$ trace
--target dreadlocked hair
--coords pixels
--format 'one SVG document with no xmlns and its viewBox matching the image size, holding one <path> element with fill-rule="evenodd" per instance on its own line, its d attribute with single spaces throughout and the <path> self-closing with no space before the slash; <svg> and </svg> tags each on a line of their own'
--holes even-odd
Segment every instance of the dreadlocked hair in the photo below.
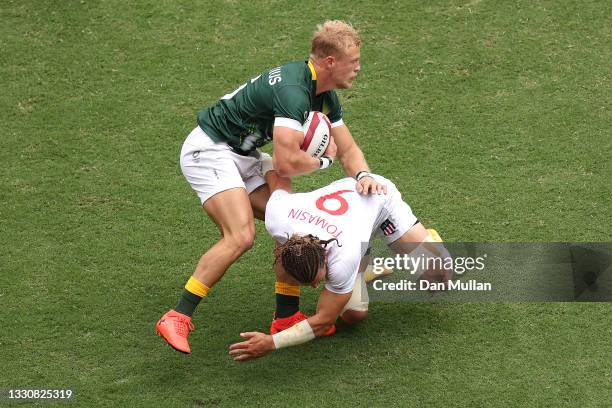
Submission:
<svg viewBox="0 0 612 408">
<path fill-rule="evenodd" d="M 283 244 L 278 246 L 274 251 L 275 262 L 280 261 L 284 269 L 294 278 L 301 283 L 308 284 L 313 282 L 320 268 L 324 266 L 327 245 L 338 239 L 321 240 L 316 236 L 310 234 L 305 236 L 301 236 L 294 234 Z"/>
</svg>

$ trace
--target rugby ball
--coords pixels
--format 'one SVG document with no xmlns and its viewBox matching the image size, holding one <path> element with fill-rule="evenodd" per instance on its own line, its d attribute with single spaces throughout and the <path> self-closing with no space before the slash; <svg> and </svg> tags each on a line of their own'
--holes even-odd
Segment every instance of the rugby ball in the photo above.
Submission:
<svg viewBox="0 0 612 408">
<path fill-rule="evenodd" d="M 310 155 L 319 158 L 323 155 L 330 141 L 331 135 L 331 123 L 325 114 L 317 111 L 311 111 L 308 116 L 303 126 L 304 138 L 301 149 Z"/>
</svg>

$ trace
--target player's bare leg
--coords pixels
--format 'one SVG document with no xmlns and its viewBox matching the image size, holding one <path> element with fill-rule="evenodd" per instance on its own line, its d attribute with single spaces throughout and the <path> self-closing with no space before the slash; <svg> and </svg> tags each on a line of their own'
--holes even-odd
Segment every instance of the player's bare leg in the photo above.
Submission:
<svg viewBox="0 0 612 408">
<path fill-rule="evenodd" d="M 209 290 L 224 274 L 227 269 L 245 252 L 252 247 L 255 236 L 255 228 L 251 203 L 246 192 L 243 188 L 233 188 L 216 194 L 204 203 L 203 208 L 219 228 L 222 238 L 201 257 L 192 276 L 187 283 L 184 291 L 175 310 L 171 310 L 162 317 L 156 326 L 157 331 L 173 348 L 184 353 L 191 353 L 187 338 L 189 331 L 193 329 L 191 322 L 191 315 L 203 297 L 207 296 Z"/>
<path fill-rule="evenodd" d="M 216 194 L 204 203 L 203 207 L 209 216 L 217 225 L 222 235 L 221 239 L 203 255 L 197 265 L 193 276 L 210 288 L 222 277 L 225 272 L 241 255 L 252 247 L 255 237 L 255 229 L 253 213 L 247 193 L 243 188 L 233 188 Z"/>
<path fill-rule="evenodd" d="M 270 190 L 267 184 L 264 184 L 253 191 L 249 194 L 249 198 L 251 205 L 253 211 L 254 217 L 262 221 L 266 220 L 265 219 L 265 211 L 266 205 L 271 195 Z"/>
<path fill-rule="evenodd" d="M 422 224 L 418 222 L 398 239 L 388 246 L 397 253 L 404 254 L 409 254 L 424 241 L 429 237 L 429 234 Z"/>
<path fill-rule="evenodd" d="M 368 311 L 367 311 L 346 310 L 340 317 L 345 324 L 351 325 L 355 325 L 363 321 L 368 315 Z"/>
<path fill-rule="evenodd" d="M 451 256 L 442 243 L 440 237 L 435 230 L 426 230 L 422 224 L 417 223 L 401 237 L 388 246 L 398 254 L 405 254 L 417 256 L 425 255 L 427 257 L 436 257 L 444 259 Z M 432 282 L 446 282 L 452 277 L 453 271 L 445 269 L 442 267 L 433 267 L 417 272 L 418 278 Z"/>
</svg>

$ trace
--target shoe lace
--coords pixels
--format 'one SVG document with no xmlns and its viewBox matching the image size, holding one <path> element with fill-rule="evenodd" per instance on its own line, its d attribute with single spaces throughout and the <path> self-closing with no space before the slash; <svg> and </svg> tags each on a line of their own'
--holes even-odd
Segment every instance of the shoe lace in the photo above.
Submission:
<svg viewBox="0 0 612 408">
<path fill-rule="evenodd" d="M 174 325 L 176 332 L 182 336 L 187 336 L 189 332 L 194 331 L 195 331 L 195 327 L 193 323 L 188 319 L 180 317 L 179 318 L 175 320 Z"/>
</svg>

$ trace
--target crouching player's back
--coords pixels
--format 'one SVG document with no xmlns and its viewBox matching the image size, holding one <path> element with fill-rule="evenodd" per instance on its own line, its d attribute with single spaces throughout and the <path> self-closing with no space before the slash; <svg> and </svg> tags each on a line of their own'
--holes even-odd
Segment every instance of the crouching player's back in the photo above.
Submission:
<svg viewBox="0 0 612 408">
<path fill-rule="evenodd" d="M 334 323 L 339 316 L 348 324 L 358 323 L 367 316 L 368 300 L 363 270 L 367 264 L 367 253 L 371 239 L 377 234 L 396 252 L 402 254 L 419 254 L 432 258 L 449 256 L 441 243 L 435 243 L 427 231 L 414 215 L 410 207 L 403 201 L 400 193 L 391 181 L 376 175 L 371 176 L 388 187 L 388 194 L 362 196 L 355 191 L 354 179 L 346 178 L 314 191 L 306 193 L 290 194 L 290 189 L 273 171 L 266 175 L 269 185 L 277 187 L 266 206 L 266 228 L 278 243 L 275 253 L 275 270 L 278 283 L 294 288 L 298 285 L 317 286 L 325 277 L 325 287 L 320 296 L 315 315 L 308 318 L 299 311 L 299 291 L 291 290 L 286 294 L 289 299 L 292 293 L 298 300 L 282 305 L 277 300 L 277 317 L 273 323 L 270 335 L 254 332 L 240 334 L 248 340 L 230 346 L 230 353 L 236 361 L 244 361 L 262 356 L 273 350 L 306 342 L 317 336 L 331 335 L 335 330 Z M 452 271 L 432 268 L 417 271 L 421 278 L 433 282 L 445 282 L 451 277 Z M 430 264 L 444 265 L 443 261 Z"/>
</svg>

